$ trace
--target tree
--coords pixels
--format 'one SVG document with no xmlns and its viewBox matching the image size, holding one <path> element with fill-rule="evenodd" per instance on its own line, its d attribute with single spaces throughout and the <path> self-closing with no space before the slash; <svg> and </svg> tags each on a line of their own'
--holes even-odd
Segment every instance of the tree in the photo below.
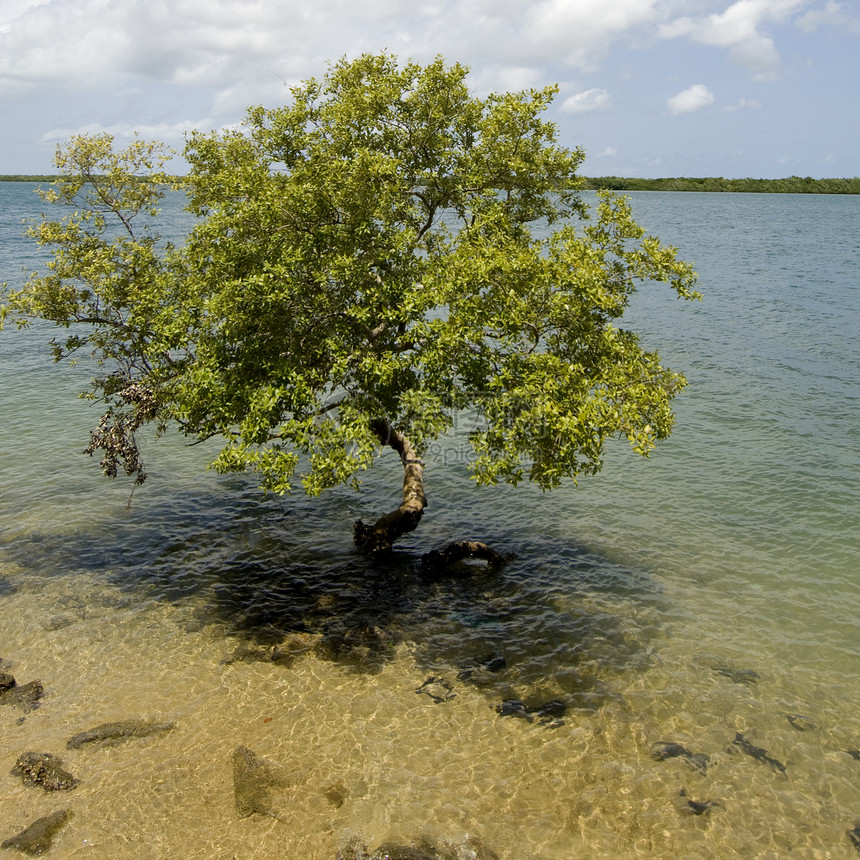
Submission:
<svg viewBox="0 0 860 860">
<path fill-rule="evenodd" d="M 402 503 L 374 524 L 355 523 L 355 541 L 366 553 L 380 552 L 417 526 L 425 507 L 422 452 L 450 427 L 456 410 L 474 410 L 472 476 L 481 485 L 530 479 L 546 490 L 600 469 L 606 440 L 621 435 L 643 456 L 670 433 L 674 418 L 669 404 L 686 382 L 617 324 L 638 283 L 665 281 L 683 298 L 694 298 L 695 272 L 633 221 L 627 200 L 602 192 L 592 213 L 581 199 L 583 151 L 559 146 L 556 127 L 543 117 L 556 88 L 473 97 L 463 66 L 399 64 L 386 54 L 333 64 L 324 77 L 295 87 L 285 108 L 251 108 L 241 129 L 190 135 L 184 153 L 190 172 L 179 181 L 163 174 L 164 147 L 140 141 L 115 154 L 110 136 L 75 137 L 57 152 L 63 177 L 45 197 L 75 207 L 65 220 L 44 219 L 30 230 L 36 241 L 54 250 L 48 270 L 5 296 L 4 315 L 44 318 L 75 332 L 53 343 L 57 360 L 90 349 L 106 370 L 92 381 L 90 396 L 105 402 L 105 412 L 87 450 L 103 452 L 102 469 L 145 478 L 134 433 L 144 423 L 173 426 L 192 439 L 224 438 L 214 466 L 221 471 L 257 470 L 264 489 L 284 494 L 299 480 L 310 495 L 344 482 L 354 484 L 386 446 L 397 452 L 405 468 Z M 197 222 L 181 248 L 163 243 L 151 227 L 165 186 L 182 186 Z"/>
</svg>

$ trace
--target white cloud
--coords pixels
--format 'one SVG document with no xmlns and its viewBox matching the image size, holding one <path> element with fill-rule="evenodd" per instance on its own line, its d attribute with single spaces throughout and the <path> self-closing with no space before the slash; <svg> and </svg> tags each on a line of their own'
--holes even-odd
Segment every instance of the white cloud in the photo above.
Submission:
<svg viewBox="0 0 860 860">
<path fill-rule="evenodd" d="M 846 11 L 843 3 L 828 0 L 823 10 L 815 9 L 808 11 L 796 21 L 796 26 L 804 33 L 811 33 L 823 26 L 831 27 L 856 34 L 860 32 L 860 19 L 851 15 Z"/>
<path fill-rule="evenodd" d="M 730 47 L 760 37 L 759 27 L 767 21 L 782 21 L 793 11 L 802 6 L 805 0 L 738 0 L 720 14 L 715 13 L 697 18 L 680 18 L 662 28 L 662 34 L 667 38 L 683 35 L 688 35 L 696 41 L 707 44 L 723 47 Z"/>
<path fill-rule="evenodd" d="M 0 33 L 0 90 L 47 84 L 71 87 L 98 87 L 108 78 L 124 76 L 195 86 L 218 87 L 235 86 L 237 81 L 246 81 L 252 91 L 254 81 L 293 74 L 300 78 L 319 70 L 319 57 L 336 58 L 344 53 L 383 48 L 392 32 L 383 25 L 377 31 L 375 18 L 385 11 L 381 2 L 363 4 L 359 25 L 355 15 L 346 14 L 341 0 L 318 0 L 300 11 L 293 5 L 275 0 L 49 0 L 41 5 L 28 5 L 14 17 L 7 18 Z M 403 0 L 392 0 L 388 5 L 392 23 L 398 16 L 408 19 L 411 7 Z"/>
<path fill-rule="evenodd" d="M 135 80 L 154 80 L 180 86 L 229 90 L 222 101 L 258 102 L 261 83 L 264 93 L 283 80 L 294 82 L 321 71 L 322 60 L 383 49 L 424 62 L 440 53 L 452 60 L 467 59 L 477 68 L 502 70 L 518 81 L 542 80 L 547 63 L 565 63 L 592 70 L 614 41 L 655 19 L 656 0 L 543 0 L 523 3 L 512 0 L 441 0 L 432 4 L 416 4 L 410 0 L 365 0 L 355 5 L 342 0 L 315 0 L 311 3 L 285 3 L 280 0 L 42 0 L 3 0 L 5 12 L 0 13 L 0 95 L 45 87 L 95 88 L 118 76 Z"/>
<path fill-rule="evenodd" d="M 780 58 L 773 39 L 761 30 L 768 22 L 781 23 L 809 0 L 737 0 L 722 12 L 696 17 L 680 17 L 660 27 L 660 35 L 667 39 L 686 37 L 698 43 L 727 49 L 732 60 L 750 71 L 756 80 L 772 80 L 779 70 Z"/>
<path fill-rule="evenodd" d="M 0 8 L 0 33 L 4 33 L 14 19 L 18 18 L 31 8 L 47 3 L 50 0 L 4 0 L 2 8 Z"/>
<path fill-rule="evenodd" d="M 568 97 L 561 105 L 561 112 L 572 114 L 606 110 L 610 108 L 612 104 L 610 94 L 603 88 L 592 88 Z"/>
<path fill-rule="evenodd" d="M 495 64 L 483 67 L 470 77 L 470 87 L 475 94 L 486 95 L 492 92 L 519 91 L 531 88 L 539 88 L 544 82 L 538 69 L 527 66 L 506 66 Z"/>
<path fill-rule="evenodd" d="M 592 69 L 609 45 L 612 39 L 620 34 L 632 31 L 655 19 L 657 0 L 543 0 L 532 5 L 529 25 L 524 36 L 545 54 L 550 54 L 583 69 Z"/>
<path fill-rule="evenodd" d="M 144 124 L 117 123 L 109 125 L 98 123 L 89 123 L 74 127 L 55 128 L 45 132 L 39 142 L 44 143 L 62 142 L 75 135 L 94 135 L 106 133 L 121 141 L 125 140 L 129 141 L 138 136 L 146 140 L 160 140 L 172 144 L 182 143 L 186 132 L 193 130 L 208 130 L 212 128 L 212 121 L 207 118 L 198 121 L 184 120 L 172 123 Z"/>
<path fill-rule="evenodd" d="M 680 92 L 667 100 L 666 104 L 670 114 L 677 115 L 697 111 L 713 103 L 715 99 L 714 95 L 704 84 L 696 84 Z"/>
<path fill-rule="evenodd" d="M 781 62 L 773 40 L 766 36 L 756 36 L 731 47 L 729 55 L 734 62 L 750 71 L 754 80 L 761 81 L 775 80 L 779 71 Z"/>
<path fill-rule="evenodd" d="M 814 9 L 807 12 L 796 21 L 796 26 L 804 32 L 810 33 L 822 26 L 837 21 L 843 17 L 842 4 L 833 0 L 829 0 L 823 10 L 819 9 Z"/>
<path fill-rule="evenodd" d="M 593 157 L 599 158 L 606 157 L 610 157 L 617 156 L 618 152 L 617 148 L 613 147 L 608 147 L 599 153 L 598 153 Z"/>
</svg>

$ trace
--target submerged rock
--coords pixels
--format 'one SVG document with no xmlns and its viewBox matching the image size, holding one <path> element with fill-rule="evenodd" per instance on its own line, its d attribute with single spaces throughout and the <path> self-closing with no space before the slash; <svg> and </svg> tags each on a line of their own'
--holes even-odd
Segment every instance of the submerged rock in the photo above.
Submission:
<svg viewBox="0 0 860 860">
<path fill-rule="evenodd" d="M 46 791 L 71 790 L 81 782 L 65 769 L 63 761 L 58 757 L 48 753 L 24 752 L 17 760 L 11 772 L 12 776 L 20 776 L 25 785 L 39 787 Z"/>
<path fill-rule="evenodd" d="M 480 659 L 472 659 L 461 665 L 461 669 L 457 676 L 459 680 L 464 681 L 480 686 L 484 686 L 497 683 L 497 675 L 507 668 L 507 660 L 502 656 L 492 653 Z"/>
<path fill-rule="evenodd" d="M 317 634 L 302 632 L 291 632 L 277 645 L 259 645 L 252 643 L 243 643 L 237 646 L 232 653 L 224 657 L 221 662 L 228 665 L 238 662 L 269 662 L 281 667 L 287 668 L 293 665 L 297 659 L 310 653 L 321 637 Z"/>
<path fill-rule="evenodd" d="M 552 700 L 530 708 L 529 712 L 535 715 L 542 721 L 554 720 L 564 716 L 566 712 L 566 703 L 561 700 Z"/>
<path fill-rule="evenodd" d="M 761 677 L 758 673 L 750 669 L 737 669 L 726 663 L 719 663 L 712 666 L 712 668 L 716 673 L 729 678 L 735 683 L 744 684 L 756 684 Z"/>
<path fill-rule="evenodd" d="M 469 837 L 461 843 L 452 843 L 446 842 L 435 844 L 426 839 L 422 838 L 407 845 L 388 842 L 382 844 L 374 850 L 370 850 L 359 838 L 354 837 L 337 851 L 335 860 L 499 860 L 499 855 L 476 837 Z"/>
<path fill-rule="evenodd" d="M 450 683 L 440 677 L 430 676 L 414 691 L 417 694 L 424 694 L 428 696 L 437 704 L 451 700 L 456 696 Z"/>
<path fill-rule="evenodd" d="M 105 723 L 75 735 L 66 742 L 67 749 L 78 749 L 87 745 L 108 746 L 128 739 L 148 736 L 170 732 L 176 724 L 172 722 L 159 723 L 140 720 L 128 720 L 115 722 Z"/>
<path fill-rule="evenodd" d="M 703 753 L 696 753 L 690 755 L 686 760 L 691 766 L 702 774 L 706 774 L 708 765 L 710 761 L 710 755 Z"/>
<path fill-rule="evenodd" d="M 683 813 L 697 815 L 709 814 L 712 809 L 723 805 L 716 801 L 707 800 L 703 801 L 697 801 L 689 797 L 685 789 L 681 789 L 679 793 L 679 810 Z"/>
<path fill-rule="evenodd" d="M 797 713 L 793 714 L 786 714 L 786 718 L 791 726 L 798 731 L 807 731 L 816 729 L 818 726 L 813 720 L 802 714 Z"/>
<path fill-rule="evenodd" d="M 742 733 L 737 733 L 732 743 L 748 755 L 756 759 L 764 762 L 768 764 L 776 771 L 778 771 L 787 776 L 785 765 L 768 754 L 768 751 L 763 748 L 755 746 L 744 737 Z"/>
<path fill-rule="evenodd" d="M 55 835 L 66 823 L 72 816 L 71 810 L 61 810 L 38 819 L 23 831 L 0 844 L 3 849 L 16 849 L 28 855 L 38 856 L 49 850 Z"/>
<path fill-rule="evenodd" d="M 339 625 L 335 628 L 331 628 L 315 642 L 313 652 L 319 659 L 344 664 L 356 671 L 371 673 L 379 672 L 393 654 L 393 643 L 382 628 L 368 623 L 361 623 L 347 627 Z"/>
<path fill-rule="evenodd" d="M 221 664 L 230 665 L 236 663 L 265 662 L 285 667 L 289 667 L 296 660 L 293 656 L 279 652 L 275 646 L 266 646 L 247 643 L 242 643 L 222 659 Z"/>
<path fill-rule="evenodd" d="M 515 717 L 524 719 L 530 723 L 534 720 L 525 704 L 520 699 L 507 699 L 496 706 L 497 713 L 502 717 Z"/>
<path fill-rule="evenodd" d="M 335 860 L 369 860 L 369 853 L 365 843 L 362 842 L 359 837 L 352 837 L 343 845 L 338 850 L 336 854 Z"/>
<path fill-rule="evenodd" d="M 653 745 L 650 753 L 651 757 L 659 761 L 663 761 L 675 757 L 686 757 L 691 754 L 682 744 L 674 742 L 659 742 Z"/>
<path fill-rule="evenodd" d="M 240 817 L 247 817 L 253 814 L 275 815 L 272 797 L 272 790 L 287 787 L 291 783 L 284 770 L 277 764 L 261 757 L 248 748 L 240 745 L 234 752 L 232 760 L 234 787 L 234 798 L 237 811 Z"/>
<path fill-rule="evenodd" d="M 663 742 L 661 741 L 653 745 L 650 752 L 651 757 L 659 761 L 664 761 L 671 758 L 680 757 L 701 773 L 705 775 L 711 757 L 705 753 L 693 753 L 681 744 L 676 742 Z"/>
<path fill-rule="evenodd" d="M 11 675 L 5 676 L 12 679 L 12 685 L 0 692 L 0 704 L 16 706 L 25 710 L 33 710 L 39 708 L 39 699 L 45 694 L 41 681 L 35 680 L 23 685 L 17 685 Z"/>
<path fill-rule="evenodd" d="M 11 674 L 1 671 L 0 672 L 0 693 L 4 692 L 12 687 L 16 686 L 16 680 Z"/>
<path fill-rule="evenodd" d="M 516 717 L 524 719 L 528 722 L 534 722 L 536 717 L 540 724 L 554 728 L 564 724 L 562 718 L 566 712 L 567 704 L 561 700 L 553 700 L 533 706 L 528 706 L 522 701 L 518 699 L 508 699 L 496 706 L 497 713 L 503 717 Z"/>
<path fill-rule="evenodd" d="M 391 843 L 380 845 L 370 856 L 370 860 L 439 860 L 440 856 L 432 845 L 422 841 L 421 846 L 411 845 L 399 845 Z"/>
<path fill-rule="evenodd" d="M 328 802 L 336 808 L 340 808 L 344 803 L 349 794 L 348 789 L 340 782 L 330 784 L 325 790 L 324 794 Z"/>
<path fill-rule="evenodd" d="M 860 852 L 860 825 L 856 825 L 853 829 L 847 831 L 847 835 L 849 839 L 856 849 Z"/>
</svg>

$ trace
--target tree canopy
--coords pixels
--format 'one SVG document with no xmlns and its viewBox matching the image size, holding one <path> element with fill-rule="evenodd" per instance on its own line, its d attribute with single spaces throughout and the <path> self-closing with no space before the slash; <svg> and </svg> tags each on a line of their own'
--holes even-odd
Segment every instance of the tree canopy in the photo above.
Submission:
<svg viewBox="0 0 860 860">
<path fill-rule="evenodd" d="M 592 209 L 584 204 L 578 172 L 584 152 L 560 146 L 556 126 L 543 117 L 556 88 L 475 97 L 467 87 L 468 69 L 439 60 L 422 67 L 381 54 L 333 64 L 324 76 L 294 87 L 286 107 L 250 109 L 241 128 L 189 136 L 184 154 L 190 170 L 180 180 L 163 172 L 169 153 L 159 144 L 137 140 L 118 153 L 108 135 L 75 137 L 57 151 L 61 179 L 42 195 L 71 208 L 64 219 L 43 218 L 29 232 L 54 252 L 46 272 L 36 273 L 21 290 L 5 290 L 3 316 L 50 319 L 64 330 L 53 346 L 58 361 L 88 349 L 104 364 L 89 393 L 106 404 L 88 451 L 102 451 L 104 471 L 145 477 L 134 434 L 143 423 L 174 426 L 193 440 L 219 436 L 225 443 L 213 466 L 222 471 L 255 469 L 265 489 L 282 494 L 299 482 L 310 495 L 358 479 L 387 445 L 399 452 L 406 473 L 403 504 L 372 527 L 357 523 L 356 540 L 368 550 L 382 549 L 417 524 L 424 506 L 422 452 L 450 427 L 457 409 L 475 412 L 470 470 L 478 484 L 532 480 L 545 490 L 600 469 L 606 440 L 621 435 L 643 456 L 670 433 L 674 418 L 670 403 L 686 382 L 618 323 L 637 284 L 663 281 L 682 298 L 696 298 L 693 268 L 635 223 L 626 199 L 600 192 Z M 184 188 L 196 223 L 181 246 L 164 243 L 156 233 L 158 201 L 168 187 Z"/>
</svg>

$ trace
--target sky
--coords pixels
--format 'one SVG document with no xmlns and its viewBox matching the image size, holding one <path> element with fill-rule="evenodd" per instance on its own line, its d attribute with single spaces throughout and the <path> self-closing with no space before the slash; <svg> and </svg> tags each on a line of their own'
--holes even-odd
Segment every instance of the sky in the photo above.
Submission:
<svg viewBox="0 0 860 860">
<path fill-rule="evenodd" d="M 187 131 L 218 129 L 239 123 L 250 105 L 273 107 L 289 101 L 289 87 L 310 77 L 322 77 L 328 62 L 380 50 L 422 63 L 439 56 L 469 66 L 472 91 L 478 95 L 557 84 L 560 90 L 550 111 L 563 145 L 584 147 L 587 157 L 581 172 L 587 176 L 855 177 L 860 173 L 860 4 L 856 0 L 432 0 L 29 0 L 0 0 L 0 174 L 51 174 L 56 144 L 78 133 L 110 132 L 121 145 L 135 133 L 181 148 Z"/>
</svg>

